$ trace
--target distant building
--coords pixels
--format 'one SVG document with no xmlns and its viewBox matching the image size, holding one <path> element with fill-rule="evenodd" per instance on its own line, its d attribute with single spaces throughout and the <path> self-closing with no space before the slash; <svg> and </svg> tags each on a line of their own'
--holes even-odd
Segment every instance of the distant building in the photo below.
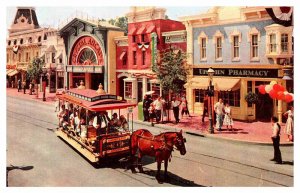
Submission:
<svg viewBox="0 0 300 193">
<path fill-rule="evenodd" d="M 181 22 L 165 19 L 165 14 L 166 10 L 164 8 L 146 7 L 132 7 L 130 12 L 126 15 L 128 19 L 128 36 L 115 37 L 116 49 L 116 89 L 117 95 L 121 96 L 126 99 L 135 101 L 137 102 L 142 101 L 143 97 L 147 91 L 154 91 L 154 96 L 162 95 L 162 91 L 159 82 L 156 78 L 156 76 L 151 69 L 152 64 L 156 62 L 158 54 L 172 45 L 176 49 L 182 49 L 185 53 L 186 49 L 186 34 L 185 27 Z"/>
<path fill-rule="evenodd" d="M 293 51 L 292 44 L 293 26 L 286 27 L 274 23 L 264 7 L 214 7 L 204 14 L 189 16 L 180 18 L 186 27 L 187 33 L 187 53 L 193 56 L 188 59 L 188 63 L 191 67 L 191 74 L 186 85 L 187 97 L 190 111 L 197 114 L 201 114 L 203 107 L 203 99 L 208 86 L 209 81 L 207 73 L 208 68 L 212 67 L 215 72 L 213 82 L 215 90 L 214 102 L 221 98 L 232 106 L 233 114 L 233 118 L 243 120 L 265 120 L 269 121 L 272 115 L 278 115 L 281 119 L 281 114 L 286 108 L 286 104 L 281 101 L 272 100 L 268 95 L 259 95 L 261 103 L 256 105 L 252 104 L 246 104 L 245 97 L 248 92 L 258 93 L 258 86 L 261 84 L 268 84 L 273 80 L 286 87 L 289 91 L 293 87 L 288 81 L 283 79 L 283 74 L 284 64 L 293 64 Z"/>
<path fill-rule="evenodd" d="M 26 80 L 26 74 L 28 67 L 32 62 L 33 58 L 38 57 L 42 58 L 46 61 L 46 66 L 48 69 L 47 73 L 48 77 L 47 79 L 47 83 L 50 87 L 50 91 L 55 92 L 56 88 L 62 88 L 63 84 L 56 80 L 61 80 L 62 75 L 57 74 L 56 70 L 60 70 L 64 68 L 57 68 L 57 65 L 62 65 L 62 61 L 63 54 L 60 54 L 64 48 L 63 42 L 61 40 L 57 35 L 57 29 L 41 27 L 40 28 L 34 7 L 18 7 L 16 13 L 15 17 L 8 31 L 9 31 L 6 48 L 7 54 L 7 62 L 6 66 L 7 72 L 7 78 L 9 85 L 14 84 L 15 87 L 19 78 L 22 82 Z M 27 79 L 27 87 L 29 83 Z M 51 49 L 51 52 L 46 51 Z M 51 60 L 48 58 L 51 57 Z"/>
</svg>

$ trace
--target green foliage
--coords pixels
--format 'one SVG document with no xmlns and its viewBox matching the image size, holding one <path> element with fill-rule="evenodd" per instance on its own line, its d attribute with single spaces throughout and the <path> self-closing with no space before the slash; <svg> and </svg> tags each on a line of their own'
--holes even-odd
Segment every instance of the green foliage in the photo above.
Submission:
<svg viewBox="0 0 300 193">
<path fill-rule="evenodd" d="M 258 95 L 255 93 L 250 92 L 248 93 L 247 94 L 245 97 L 246 102 L 247 100 L 247 103 L 252 104 L 257 104 L 259 100 Z"/>
<path fill-rule="evenodd" d="M 176 93 L 180 92 L 186 82 L 187 77 L 188 73 L 188 69 L 185 67 L 186 59 L 186 54 L 181 51 L 183 50 L 175 50 L 174 48 L 170 47 L 170 48 L 163 51 L 161 55 L 161 58 L 158 65 L 153 65 L 152 67 L 152 71 L 155 72 L 161 84 L 163 90 L 168 91 L 172 91 Z"/>
<path fill-rule="evenodd" d="M 27 71 L 27 76 L 29 80 L 33 80 L 37 82 L 38 82 L 39 78 L 43 72 L 42 71 L 42 67 L 44 66 L 44 62 L 43 59 L 39 58 L 34 58 L 32 61 L 32 62 Z"/>
<path fill-rule="evenodd" d="M 107 22 L 110 23 L 112 25 L 118 26 L 119 27 L 125 31 L 125 34 L 129 33 L 128 32 L 128 18 L 126 17 L 119 17 L 115 19 L 111 19 Z"/>
</svg>

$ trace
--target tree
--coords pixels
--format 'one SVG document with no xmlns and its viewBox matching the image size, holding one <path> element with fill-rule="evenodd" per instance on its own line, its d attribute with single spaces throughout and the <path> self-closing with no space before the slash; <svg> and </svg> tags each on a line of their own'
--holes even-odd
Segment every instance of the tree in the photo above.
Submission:
<svg viewBox="0 0 300 193">
<path fill-rule="evenodd" d="M 35 86 L 36 86 L 37 96 L 38 98 L 38 89 L 37 84 L 39 81 L 39 77 L 40 79 L 42 72 L 43 74 L 42 67 L 43 65 L 44 67 L 44 60 L 40 58 L 35 57 L 32 61 L 32 62 L 29 66 L 29 67 L 27 71 L 27 78 L 31 81 L 33 81 Z"/>
<path fill-rule="evenodd" d="M 179 93 L 183 87 L 183 86 L 186 82 L 187 77 L 188 73 L 188 70 L 185 65 L 186 61 L 186 53 L 179 49 L 180 50 L 175 50 L 175 49 L 171 47 L 161 52 L 161 58 L 158 64 L 152 66 L 152 71 L 156 73 L 157 77 L 159 80 L 163 90 L 170 91 L 177 93 Z"/>
<path fill-rule="evenodd" d="M 152 71 L 155 72 L 163 90 L 167 92 L 168 94 L 168 101 L 171 101 L 171 96 L 172 92 L 174 93 L 178 93 L 182 90 L 183 86 L 186 82 L 188 73 L 188 70 L 185 64 L 186 64 L 186 57 L 187 59 L 186 53 L 184 53 L 181 49 L 177 50 L 175 50 L 175 49 L 171 47 L 161 52 L 161 58 L 158 62 L 158 64 L 156 64 L 152 65 Z M 168 121 L 169 119 L 169 112 L 168 114 Z"/>
<path fill-rule="evenodd" d="M 119 17 L 115 19 L 110 19 L 108 22 L 109 24 L 114 25 L 119 27 L 125 31 L 125 35 L 127 35 L 128 31 L 128 18 L 123 16 L 124 17 Z"/>
</svg>

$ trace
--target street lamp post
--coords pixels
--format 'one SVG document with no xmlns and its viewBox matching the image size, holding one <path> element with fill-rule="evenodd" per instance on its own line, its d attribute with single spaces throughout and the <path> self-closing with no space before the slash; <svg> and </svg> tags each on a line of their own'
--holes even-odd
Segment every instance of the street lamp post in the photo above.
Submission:
<svg viewBox="0 0 300 193">
<path fill-rule="evenodd" d="M 45 81 L 47 70 L 46 66 L 43 66 L 42 69 L 42 78 L 43 92 L 43 101 L 46 101 L 46 79 Z"/>
<path fill-rule="evenodd" d="M 212 83 L 214 72 L 214 71 L 211 66 L 207 72 L 209 77 L 209 81 L 208 94 L 210 102 L 209 111 L 209 133 L 214 133 L 213 123 L 212 116 L 212 111 L 213 107 L 212 96 L 214 96 L 214 85 L 213 87 Z"/>
</svg>

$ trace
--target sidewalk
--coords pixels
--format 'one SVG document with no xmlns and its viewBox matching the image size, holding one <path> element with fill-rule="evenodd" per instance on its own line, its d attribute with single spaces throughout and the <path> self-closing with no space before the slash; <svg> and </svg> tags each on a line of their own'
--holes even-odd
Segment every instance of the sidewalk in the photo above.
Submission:
<svg viewBox="0 0 300 193">
<path fill-rule="evenodd" d="M 209 137 L 216 138 L 224 140 L 229 140 L 237 142 L 250 143 L 262 144 L 271 145 L 272 143 L 270 136 L 272 135 L 271 122 L 251 122 L 251 123 L 234 120 L 234 131 L 227 131 L 225 126 L 220 132 L 216 130 L 214 134 L 209 134 L 208 130 L 209 122 L 208 118 L 206 116 L 204 123 L 201 122 L 201 116 L 191 115 L 191 117 L 186 116 L 180 117 L 180 121 L 177 125 L 175 123 L 172 111 L 170 109 L 170 122 L 162 124 L 155 124 L 154 127 L 156 127 L 171 130 L 178 130 L 182 129 L 184 132 L 205 137 Z M 23 98 L 28 100 L 32 100 L 49 105 L 53 105 L 54 110 L 55 93 L 46 93 L 46 101 L 42 101 L 43 93 L 39 91 L 39 98 L 36 98 L 36 95 L 29 95 L 29 89 L 25 95 L 23 92 L 17 92 L 17 89 L 7 88 L 6 91 L 8 96 Z M 284 133 L 285 126 L 284 122 L 281 126 L 281 145 L 293 145 L 293 142 L 288 142 L 287 137 Z M 149 126 L 151 126 L 151 122 L 144 122 L 138 119 L 137 108 L 134 108 L 133 115 L 133 119 L 135 122 Z M 127 114 L 127 109 L 121 110 L 121 114 Z M 163 118 L 166 120 L 166 117 Z"/>
</svg>

